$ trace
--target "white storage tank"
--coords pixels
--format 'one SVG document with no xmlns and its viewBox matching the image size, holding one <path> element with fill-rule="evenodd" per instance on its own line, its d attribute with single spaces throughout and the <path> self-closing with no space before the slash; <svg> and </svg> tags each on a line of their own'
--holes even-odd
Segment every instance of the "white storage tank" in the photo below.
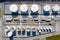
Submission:
<svg viewBox="0 0 60 40">
<path fill-rule="evenodd" d="M 24 19 L 25 18 L 28 16 L 28 8 L 27 4 L 23 4 L 20 6 L 21 15 Z"/>
<path fill-rule="evenodd" d="M 32 4 L 31 9 L 31 16 L 34 18 L 38 17 L 39 13 L 38 14 L 39 8 L 40 7 L 36 4 Z"/>
<path fill-rule="evenodd" d="M 11 4 L 9 8 L 13 17 L 17 17 L 18 15 L 18 6 L 15 4 Z"/>
<path fill-rule="evenodd" d="M 46 4 L 43 8 L 43 15 L 48 16 L 50 15 L 51 6 L 47 4 L 47 6 Z"/>
<path fill-rule="evenodd" d="M 52 6 L 52 15 L 54 16 L 58 15 L 58 12 L 60 9 L 59 5 L 56 5 Z"/>
</svg>

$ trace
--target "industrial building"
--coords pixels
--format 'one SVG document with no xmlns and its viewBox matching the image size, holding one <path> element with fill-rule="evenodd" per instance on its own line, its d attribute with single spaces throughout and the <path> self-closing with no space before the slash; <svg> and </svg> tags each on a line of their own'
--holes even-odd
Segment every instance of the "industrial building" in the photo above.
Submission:
<svg viewBox="0 0 60 40">
<path fill-rule="evenodd" d="M 4 0 L 6 1 L 1 0 L 0 3 L 0 31 L 1 29 L 0 34 L 0 40 L 47 40 L 45 38 L 49 36 L 60 34 L 60 1 L 58 0 Z"/>
</svg>

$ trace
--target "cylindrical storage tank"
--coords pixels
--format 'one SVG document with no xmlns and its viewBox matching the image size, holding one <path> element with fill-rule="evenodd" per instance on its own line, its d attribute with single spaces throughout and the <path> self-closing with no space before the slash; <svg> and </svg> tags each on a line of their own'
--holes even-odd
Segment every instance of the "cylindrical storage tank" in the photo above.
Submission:
<svg viewBox="0 0 60 40">
<path fill-rule="evenodd" d="M 36 30 L 32 30 L 32 36 L 36 36 Z"/>
<path fill-rule="evenodd" d="M 9 40 L 14 40 L 13 37 L 13 32 L 11 30 L 8 34 Z"/>
<path fill-rule="evenodd" d="M 28 6 L 26 4 L 22 4 L 20 7 L 21 15 L 23 18 L 27 18 L 29 14 L 28 13 Z"/>
<path fill-rule="evenodd" d="M 46 32 L 46 28 L 43 28 L 43 31 Z"/>
<path fill-rule="evenodd" d="M 26 33 L 25 29 L 26 30 L 27 29 L 23 26 L 20 26 L 22 34 L 23 35 L 27 34 Z"/>
<path fill-rule="evenodd" d="M 12 30 L 11 32 L 10 30 L 7 35 L 9 36 L 7 37 L 11 37 L 13 34 Z"/>
<path fill-rule="evenodd" d="M 21 30 L 19 30 L 18 33 L 18 35 L 21 35 Z"/>
<path fill-rule="evenodd" d="M 9 36 L 7 35 L 11 28 L 9 27 L 11 26 L 6 26 L 5 31 L 4 29 L 5 33 L 5 36 Z"/>
<path fill-rule="evenodd" d="M 41 31 L 39 27 L 38 26 L 37 32 L 38 30 L 39 35 L 41 35 Z"/>
<path fill-rule="evenodd" d="M 50 15 L 50 11 L 51 9 L 50 5 L 45 5 L 43 9 L 43 15 L 45 16 L 49 16 Z"/>
<path fill-rule="evenodd" d="M 40 28 L 41 32 L 43 32 L 43 28 Z"/>
<path fill-rule="evenodd" d="M 56 5 L 52 6 L 52 15 L 54 16 L 58 15 L 58 12 L 60 9 L 59 5 Z"/>
<path fill-rule="evenodd" d="M 16 36 L 16 30 L 13 31 L 13 36 Z"/>
<path fill-rule="evenodd" d="M 13 40 L 13 36 L 16 36 L 16 34 L 15 34 L 13 29 L 15 28 L 11 28 L 9 32 L 8 33 L 9 40 Z"/>
<path fill-rule="evenodd" d="M 22 30 L 22 35 L 25 35 L 25 30 Z"/>
<path fill-rule="evenodd" d="M 6 32 L 4 32 L 5 36 L 9 36 L 7 35 L 10 30 L 8 29 L 3 30 Z"/>
<path fill-rule="evenodd" d="M 40 28 L 38 26 L 37 30 L 39 33 Z"/>
<path fill-rule="evenodd" d="M 12 14 L 12 17 L 17 17 L 18 15 L 18 8 L 16 4 L 11 4 L 9 8 Z"/>
<path fill-rule="evenodd" d="M 15 26 L 11 26 L 11 31 L 13 32 L 13 36 L 16 36 L 16 27 Z"/>
<path fill-rule="evenodd" d="M 8 38 L 10 39 L 8 40 L 14 40 L 13 36 Z"/>
<path fill-rule="evenodd" d="M 46 32 L 49 32 L 49 28 L 46 28 Z"/>
<path fill-rule="evenodd" d="M 52 28 L 49 28 L 49 32 L 52 32 Z"/>
<path fill-rule="evenodd" d="M 41 30 L 39 30 L 39 35 L 41 35 Z"/>
<path fill-rule="evenodd" d="M 31 36 L 31 32 L 28 28 L 26 31 L 27 32 L 27 36 Z"/>
<path fill-rule="evenodd" d="M 33 4 L 31 7 L 31 15 L 33 18 L 37 18 L 39 14 L 38 12 L 39 8 L 37 4 Z"/>
<path fill-rule="evenodd" d="M 17 28 L 18 35 L 21 35 L 21 29 L 19 28 Z"/>
</svg>

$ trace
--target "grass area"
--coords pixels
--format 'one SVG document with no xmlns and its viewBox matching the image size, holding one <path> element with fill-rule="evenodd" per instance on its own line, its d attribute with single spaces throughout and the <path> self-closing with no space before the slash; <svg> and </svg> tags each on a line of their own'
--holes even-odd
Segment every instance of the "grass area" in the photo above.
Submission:
<svg viewBox="0 0 60 40">
<path fill-rule="evenodd" d="M 54 35 L 56 36 L 51 36 L 46 38 L 46 40 L 60 40 L 60 35 Z"/>
</svg>

